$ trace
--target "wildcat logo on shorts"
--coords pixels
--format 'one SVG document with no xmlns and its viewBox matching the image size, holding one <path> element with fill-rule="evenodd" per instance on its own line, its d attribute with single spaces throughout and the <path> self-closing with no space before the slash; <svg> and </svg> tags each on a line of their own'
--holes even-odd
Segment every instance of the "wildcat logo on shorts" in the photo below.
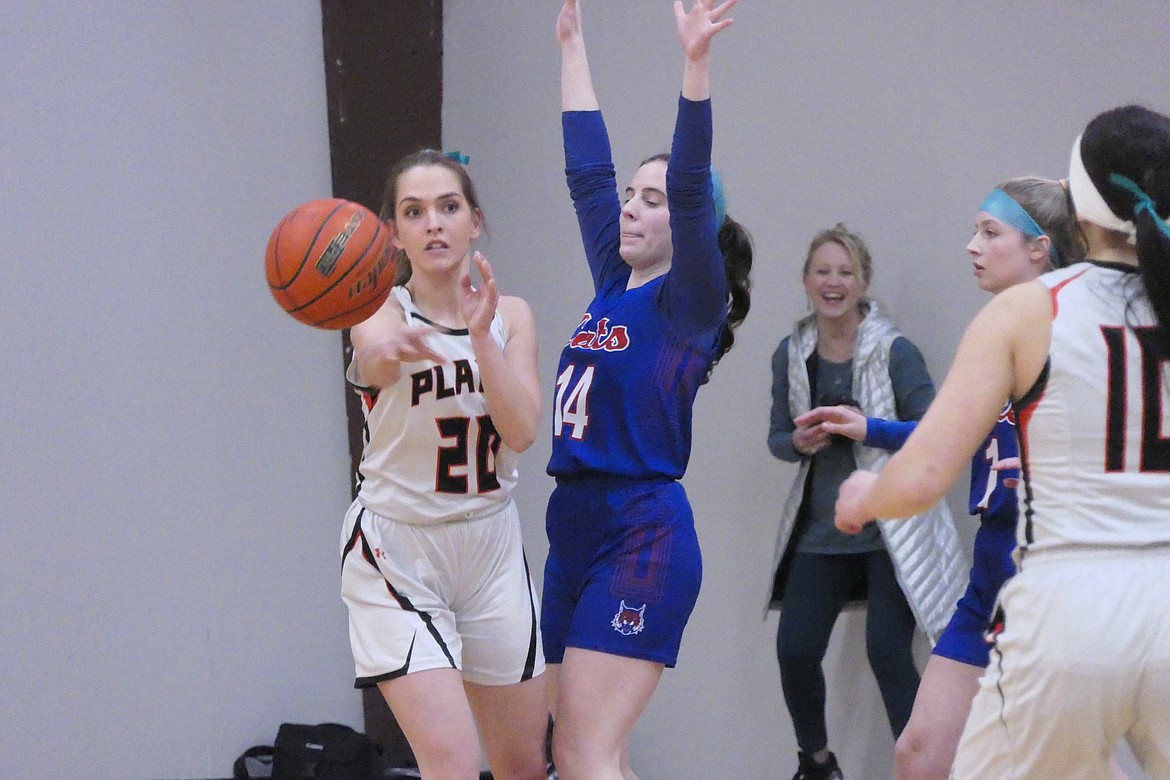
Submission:
<svg viewBox="0 0 1170 780">
<path fill-rule="evenodd" d="M 636 609 L 629 606 L 622 600 L 618 611 L 611 623 L 614 629 L 625 636 L 633 635 L 641 632 L 645 626 L 644 620 L 645 604 Z"/>
</svg>

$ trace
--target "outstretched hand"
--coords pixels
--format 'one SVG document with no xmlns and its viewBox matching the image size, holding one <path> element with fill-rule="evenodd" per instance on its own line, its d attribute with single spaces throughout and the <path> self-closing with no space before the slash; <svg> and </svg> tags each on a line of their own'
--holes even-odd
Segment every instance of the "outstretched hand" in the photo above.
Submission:
<svg viewBox="0 0 1170 780">
<path fill-rule="evenodd" d="M 829 434 L 837 434 L 845 436 L 853 440 L 864 442 L 867 431 L 867 418 L 854 407 L 837 405 L 817 407 L 795 418 L 794 423 L 799 427 L 820 424 L 820 429 Z"/>
<path fill-rule="evenodd" d="M 732 24 L 733 20 L 720 18 L 736 4 L 737 0 L 727 0 L 717 5 L 715 0 L 696 0 L 689 11 L 684 10 L 683 0 L 675 0 L 674 9 L 680 42 L 688 59 L 700 59 L 707 56 L 713 36 Z M 566 0 L 566 7 L 574 0 Z"/>
<path fill-rule="evenodd" d="M 433 327 L 422 325 L 415 327 L 404 327 L 396 330 L 388 337 L 383 338 L 370 348 L 370 356 L 376 363 L 391 364 L 396 372 L 398 364 L 428 360 L 440 363 L 446 362 L 446 358 L 437 352 L 430 346 L 428 337 L 437 332 Z M 396 379 L 384 381 L 380 386 L 387 386 L 396 380 L 397 374 L 393 374 Z"/>
<path fill-rule="evenodd" d="M 469 331 L 473 334 L 481 334 L 487 332 L 495 314 L 500 297 L 490 264 L 479 251 L 475 251 L 473 259 L 483 282 L 479 288 L 473 288 L 469 272 L 461 280 L 460 310 Z"/>
<path fill-rule="evenodd" d="M 581 18 L 577 0 L 566 0 L 558 16 L 556 24 L 556 36 L 558 43 L 563 44 L 575 38 L 581 37 L 582 33 Z"/>
</svg>

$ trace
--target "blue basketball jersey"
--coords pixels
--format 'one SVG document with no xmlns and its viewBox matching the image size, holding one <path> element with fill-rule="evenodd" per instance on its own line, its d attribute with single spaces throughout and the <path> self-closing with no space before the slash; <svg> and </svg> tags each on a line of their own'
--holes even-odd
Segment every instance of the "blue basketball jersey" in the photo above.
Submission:
<svg viewBox="0 0 1170 780">
<path fill-rule="evenodd" d="M 1015 414 L 1009 401 L 1001 412 L 992 431 L 972 459 L 969 505 L 969 513 L 980 516 L 984 522 L 1015 524 L 1018 514 L 1017 488 L 1020 480 L 1019 468 L 993 470 L 995 464 L 1006 459 L 1019 457 L 1019 450 Z"/>
<path fill-rule="evenodd" d="M 667 177 L 674 256 L 669 272 L 637 288 L 626 290 L 631 268 L 619 257 L 621 208 L 605 126 L 599 111 L 567 112 L 563 115 L 567 175 L 595 288 L 595 296 L 581 322 L 562 351 L 555 384 L 552 454 L 547 471 L 557 477 L 604 475 L 638 479 L 678 479 L 684 474 L 690 451 L 693 401 L 717 354 L 718 337 L 727 317 L 728 287 L 716 235 L 710 172 L 711 101 L 693 102 L 680 98 L 678 120 Z"/>
</svg>

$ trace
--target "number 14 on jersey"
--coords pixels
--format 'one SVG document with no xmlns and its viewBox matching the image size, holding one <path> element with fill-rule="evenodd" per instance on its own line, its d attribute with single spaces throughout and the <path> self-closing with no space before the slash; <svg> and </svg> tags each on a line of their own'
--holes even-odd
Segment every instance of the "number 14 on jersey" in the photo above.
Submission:
<svg viewBox="0 0 1170 780">
<path fill-rule="evenodd" d="M 577 367 L 570 363 L 557 378 L 553 427 L 553 437 L 561 437 L 566 426 L 570 427 L 569 434 L 571 438 L 578 441 L 583 439 L 588 423 L 588 397 L 594 374 L 594 365 L 587 366 L 574 383 L 574 374 Z"/>
</svg>

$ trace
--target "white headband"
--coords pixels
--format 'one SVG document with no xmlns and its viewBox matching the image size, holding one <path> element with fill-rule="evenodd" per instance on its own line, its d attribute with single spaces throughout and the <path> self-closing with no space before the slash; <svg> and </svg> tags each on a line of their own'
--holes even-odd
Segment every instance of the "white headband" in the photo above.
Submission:
<svg viewBox="0 0 1170 780">
<path fill-rule="evenodd" d="M 1136 228 L 1132 220 L 1122 220 L 1115 215 L 1102 197 L 1085 169 L 1081 155 L 1081 138 L 1079 134 L 1073 144 L 1069 170 L 1069 186 L 1077 218 L 1083 218 L 1106 229 L 1127 234 L 1132 245 L 1136 242 Z"/>
</svg>

